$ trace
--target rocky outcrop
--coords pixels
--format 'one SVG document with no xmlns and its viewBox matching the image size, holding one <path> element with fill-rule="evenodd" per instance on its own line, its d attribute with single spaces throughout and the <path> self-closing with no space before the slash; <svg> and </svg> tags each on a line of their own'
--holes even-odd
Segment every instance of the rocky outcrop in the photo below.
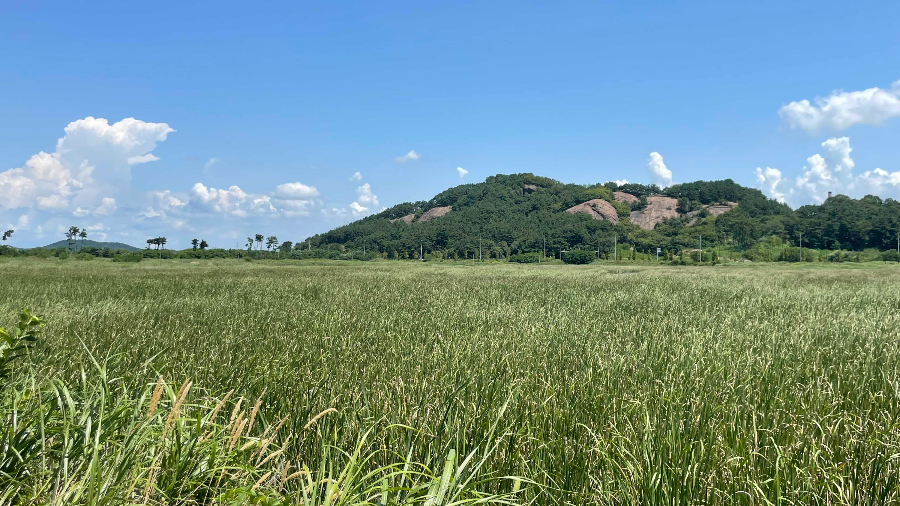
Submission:
<svg viewBox="0 0 900 506">
<path fill-rule="evenodd" d="M 707 209 L 710 215 L 714 216 L 718 216 L 733 209 L 738 206 L 738 203 L 729 201 L 724 204 L 720 204 L 708 206 L 707 205 Z"/>
<path fill-rule="evenodd" d="M 613 196 L 616 201 L 630 205 L 634 203 L 639 202 L 639 198 L 633 195 L 623 192 L 617 191 L 613 192 Z"/>
<path fill-rule="evenodd" d="M 718 216 L 733 209 L 738 206 L 738 203 L 732 202 L 726 202 L 725 204 L 707 205 L 703 206 L 710 216 Z M 685 216 L 689 218 L 687 225 L 689 226 L 693 225 L 699 220 L 699 215 L 703 210 L 697 210 L 686 213 Z"/>
<path fill-rule="evenodd" d="M 594 199 L 566 209 L 567 213 L 577 213 L 588 214 L 594 219 L 601 219 L 611 222 L 615 224 L 619 223 L 619 218 L 616 210 L 608 201 L 601 199 Z"/>
<path fill-rule="evenodd" d="M 415 218 L 415 214 L 409 214 L 402 217 L 393 219 L 390 220 L 391 223 L 395 223 L 399 221 L 400 221 L 406 224 L 410 224 Z"/>
<path fill-rule="evenodd" d="M 444 206 L 442 207 L 436 207 L 429 210 L 422 214 L 418 221 L 421 222 L 426 222 L 433 219 L 443 216 L 452 210 L 452 206 Z"/>
<path fill-rule="evenodd" d="M 521 191 L 523 195 L 528 194 L 530 194 L 536 191 L 537 191 L 538 187 L 536 185 L 530 184 L 529 184 L 522 186 Z"/>
<path fill-rule="evenodd" d="M 630 218 L 631 222 L 646 230 L 652 230 L 658 224 L 667 219 L 678 217 L 677 206 L 677 199 L 658 195 L 647 197 L 647 204 L 645 208 L 639 211 L 634 211 L 630 213 Z"/>
</svg>

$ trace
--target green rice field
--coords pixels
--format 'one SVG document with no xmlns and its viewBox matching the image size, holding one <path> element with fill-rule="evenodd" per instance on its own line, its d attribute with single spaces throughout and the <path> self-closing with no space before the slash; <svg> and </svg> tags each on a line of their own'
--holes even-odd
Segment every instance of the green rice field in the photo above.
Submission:
<svg viewBox="0 0 900 506">
<path fill-rule="evenodd" d="M 517 265 L 504 263 L 149 261 L 133 264 L 94 261 L 16 259 L 0 261 L 0 325 L 12 333 L 20 307 L 29 309 L 46 323 L 34 347 L 11 364 L 0 401 L 4 434 L 0 444 L 0 504 L 608 504 L 612 505 L 675 504 L 900 504 L 900 268 L 883 265 L 733 265 L 702 267 Z"/>
</svg>

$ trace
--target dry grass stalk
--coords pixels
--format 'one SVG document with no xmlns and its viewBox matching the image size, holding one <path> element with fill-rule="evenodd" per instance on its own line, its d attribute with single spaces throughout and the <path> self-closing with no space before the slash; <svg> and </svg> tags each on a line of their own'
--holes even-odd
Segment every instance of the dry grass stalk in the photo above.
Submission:
<svg viewBox="0 0 900 506">
<path fill-rule="evenodd" d="M 227 393 L 217 405 L 210 415 L 208 419 L 209 422 L 213 422 L 219 412 L 233 393 L 234 388 Z"/>
<path fill-rule="evenodd" d="M 303 428 L 304 431 L 313 425 L 321 418 L 330 413 L 336 413 L 338 410 L 332 407 L 325 410 L 320 413 L 311 419 Z"/>
<path fill-rule="evenodd" d="M 147 415 L 148 422 L 152 417 L 155 411 L 161 396 L 163 388 L 163 379 L 160 375 L 152 394 L 150 404 Z"/>
<path fill-rule="evenodd" d="M 267 479 L 272 475 L 272 471 L 269 471 L 260 478 L 253 486 L 251 490 L 255 490 Z"/>
<path fill-rule="evenodd" d="M 192 385 L 191 379 L 187 379 L 183 384 L 177 393 L 175 401 L 164 426 L 164 435 L 168 430 L 171 423 L 178 416 L 181 407 Z"/>
<path fill-rule="evenodd" d="M 249 423 L 247 427 L 247 435 L 249 436 L 255 420 L 257 414 L 262 402 L 263 397 L 266 392 L 265 388 L 260 395 L 251 412 Z"/>
</svg>

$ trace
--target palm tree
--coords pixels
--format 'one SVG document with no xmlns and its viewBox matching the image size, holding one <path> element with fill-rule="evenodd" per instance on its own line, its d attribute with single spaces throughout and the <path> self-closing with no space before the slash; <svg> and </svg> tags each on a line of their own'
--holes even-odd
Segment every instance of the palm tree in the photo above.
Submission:
<svg viewBox="0 0 900 506">
<path fill-rule="evenodd" d="M 192 243 L 193 250 L 198 250 L 199 240 L 195 238 L 191 240 L 191 245 Z"/>
<path fill-rule="evenodd" d="M 2 239 L 3 241 L 7 241 L 9 237 L 13 236 L 14 230 L 10 229 L 11 230 L 8 230 L 2 234 Z"/>
<path fill-rule="evenodd" d="M 76 249 L 77 245 L 75 242 L 80 231 L 79 227 L 71 226 L 65 234 L 67 239 L 67 251 L 69 248 Z"/>
<path fill-rule="evenodd" d="M 276 248 L 278 244 L 278 240 L 276 236 L 270 236 L 266 239 L 266 243 L 267 251 L 271 250 L 272 248 Z"/>
<path fill-rule="evenodd" d="M 81 230 L 79 235 L 82 241 L 82 249 L 83 249 L 85 245 L 85 241 L 88 235 L 86 228 Z"/>
<path fill-rule="evenodd" d="M 255 234 L 255 240 L 258 244 L 259 249 L 261 252 L 262 244 L 264 238 L 263 234 Z"/>
<path fill-rule="evenodd" d="M 248 237 L 247 240 L 246 246 L 247 246 L 249 252 L 252 248 L 252 246 L 254 242 L 254 240 L 252 237 Z"/>
</svg>

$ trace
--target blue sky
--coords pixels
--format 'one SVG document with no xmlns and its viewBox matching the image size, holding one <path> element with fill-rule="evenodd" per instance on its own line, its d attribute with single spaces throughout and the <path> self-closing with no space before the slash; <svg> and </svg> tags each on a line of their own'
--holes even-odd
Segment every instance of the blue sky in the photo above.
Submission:
<svg viewBox="0 0 900 506">
<path fill-rule="evenodd" d="M 731 3 L 567 3 L 560 5 L 513 2 L 429 3 L 184 2 L 177 4 L 30 2 L 0 4 L 0 225 L 16 229 L 12 244 L 33 247 L 63 238 L 61 230 L 71 225 L 89 228 L 89 237 L 142 245 L 147 237 L 166 235 L 172 248 L 188 247 L 191 237 L 205 238 L 214 246 L 233 247 L 255 232 L 295 241 L 403 201 L 427 199 L 445 188 L 500 173 L 531 172 L 568 182 L 589 183 L 617 180 L 661 183 L 730 178 L 796 206 L 819 201 L 826 191 L 900 197 L 900 11 L 882 3 L 781 2 Z"/>
</svg>

